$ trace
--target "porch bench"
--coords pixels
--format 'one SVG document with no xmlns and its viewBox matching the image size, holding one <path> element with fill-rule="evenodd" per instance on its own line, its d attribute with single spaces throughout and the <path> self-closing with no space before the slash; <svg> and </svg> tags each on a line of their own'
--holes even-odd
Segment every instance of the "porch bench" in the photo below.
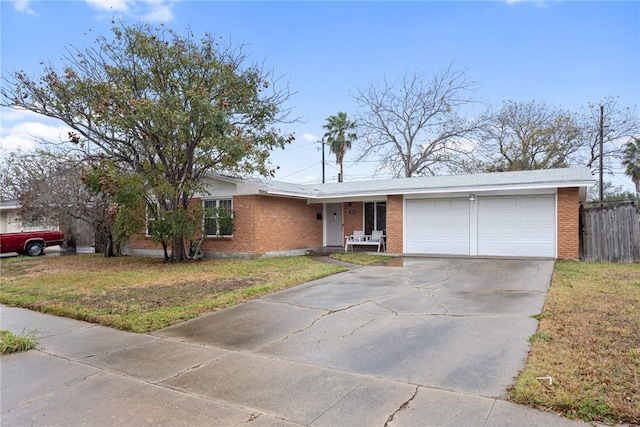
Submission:
<svg viewBox="0 0 640 427">
<path fill-rule="evenodd" d="M 372 235 L 365 235 L 364 232 L 359 230 L 360 231 L 354 231 L 354 234 L 349 236 L 345 236 L 345 252 L 347 252 L 350 245 L 353 251 L 353 245 L 377 246 L 377 252 L 380 252 L 381 250 L 386 251 L 385 239 L 382 231 L 373 231 Z"/>
</svg>

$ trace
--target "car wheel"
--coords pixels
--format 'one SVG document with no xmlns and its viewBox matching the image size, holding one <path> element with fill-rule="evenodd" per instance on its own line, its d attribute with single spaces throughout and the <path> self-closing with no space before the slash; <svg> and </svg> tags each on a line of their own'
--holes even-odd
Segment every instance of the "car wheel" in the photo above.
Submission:
<svg viewBox="0 0 640 427">
<path fill-rule="evenodd" d="M 29 256 L 38 256 L 43 255 L 44 251 L 44 245 L 40 242 L 31 242 L 33 243 L 29 243 L 27 247 L 26 252 Z"/>
</svg>

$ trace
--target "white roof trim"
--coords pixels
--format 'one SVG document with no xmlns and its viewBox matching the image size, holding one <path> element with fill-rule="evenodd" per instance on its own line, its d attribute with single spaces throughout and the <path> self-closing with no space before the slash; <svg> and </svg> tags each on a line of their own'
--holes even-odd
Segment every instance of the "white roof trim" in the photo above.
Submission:
<svg viewBox="0 0 640 427">
<path fill-rule="evenodd" d="M 307 199 L 310 202 L 331 200 L 368 198 L 391 195 L 404 195 L 458 193 L 478 193 L 496 191 L 514 191 L 574 187 L 585 188 L 596 184 L 589 168 L 566 168 L 529 171 L 505 172 L 467 175 L 418 177 L 323 184 L 302 185 L 262 179 L 245 180 L 226 177 L 222 179 L 239 184 L 255 183 L 258 194 Z"/>
</svg>

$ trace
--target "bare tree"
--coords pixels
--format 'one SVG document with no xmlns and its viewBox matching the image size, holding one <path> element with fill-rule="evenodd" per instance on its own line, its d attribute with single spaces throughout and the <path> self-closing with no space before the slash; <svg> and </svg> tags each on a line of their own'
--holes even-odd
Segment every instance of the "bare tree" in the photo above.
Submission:
<svg viewBox="0 0 640 427">
<path fill-rule="evenodd" d="M 599 139 L 600 127 L 600 106 L 603 106 L 603 122 L 606 126 L 603 130 L 603 162 L 606 169 L 611 169 L 613 163 L 617 164 L 622 160 L 624 151 L 627 144 L 640 134 L 640 117 L 636 106 L 626 107 L 619 105 L 617 97 L 609 96 L 597 103 L 590 103 L 583 107 L 579 117 L 579 124 L 582 131 L 583 147 L 581 151 L 582 163 L 593 169 L 598 166 L 600 153 L 600 143 Z"/>
<path fill-rule="evenodd" d="M 581 129 L 573 113 L 537 101 L 523 102 L 505 101 L 499 111 L 491 115 L 490 121 L 483 133 L 483 148 L 486 152 L 487 162 L 486 171 L 508 171 L 542 169 L 566 167 L 577 162 L 577 153 L 582 148 Z"/>
<path fill-rule="evenodd" d="M 397 176 L 433 175 L 463 168 L 469 154 L 476 148 L 472 136 L 481 126 L 484 120 L 480 117 L 469 118 L 462 115 L 462 109 L 476 102 L 473 97 L 477 85 L 468 78 L 466 69 L 456 70 L 452 63 L 442 71 L 434 72 L 430 79 L 419 73 L 406 73 L 397 80 L 390 81 L 385 77 L 381 84 L 371 83 L 355 91 L 354 98 L 360 109 L 358 118 L 359 136 L 364 145 L 362 158 L 376 155 L 380 161 L 380 169 L 391 170 Z"/>
<path fill-rule="evenodd" d="M 82 222 L 88 226 L 81 228 L 92 230 L 93 236 L 98 242 L 105 242 L 105 255 L 113 255 L 112 232 L 114 216 L 112 215 L 109 201 L 98 195 L 91 195 L 82 180 L 88 165 L 82 159 L 67 152 L 56 151 L 37 150 L 33 152 L 11 152 L 0 166 L 0 185 L 2 198 L 16 200 L 20 203 L 18 212 L 23 221 L 43 224 L 43 227 L 58 226 L 65 234 L 66 246 L 75 247 L 78 237 L 78 227 Z"/>
</svg>

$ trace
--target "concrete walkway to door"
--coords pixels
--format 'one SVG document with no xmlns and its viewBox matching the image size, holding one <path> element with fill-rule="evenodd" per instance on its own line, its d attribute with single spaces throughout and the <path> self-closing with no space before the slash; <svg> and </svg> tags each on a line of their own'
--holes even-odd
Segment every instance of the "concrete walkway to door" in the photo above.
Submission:
<svg viewBox="0 0 640 427">
<path fill-rule="evenodd" d="M 537 322 L 529 316 L 541 312 L 553 267 L 553 261 L 426 258 L 398 258 L 386 265 L 357 268 L 211 314 L 147 335 L 133 334 L 13 308 L 1 307 L 2 328 L 18 332 L 38 329 L 44 349 L 1 357 L 2 425 L 229 425 L 386 426 L 459 426 L 579 426 L 586 425 L 505 401 L 505 391 L 523 365 L 528 349 L 527 338 L 536 331 Z"/>
</svg>

